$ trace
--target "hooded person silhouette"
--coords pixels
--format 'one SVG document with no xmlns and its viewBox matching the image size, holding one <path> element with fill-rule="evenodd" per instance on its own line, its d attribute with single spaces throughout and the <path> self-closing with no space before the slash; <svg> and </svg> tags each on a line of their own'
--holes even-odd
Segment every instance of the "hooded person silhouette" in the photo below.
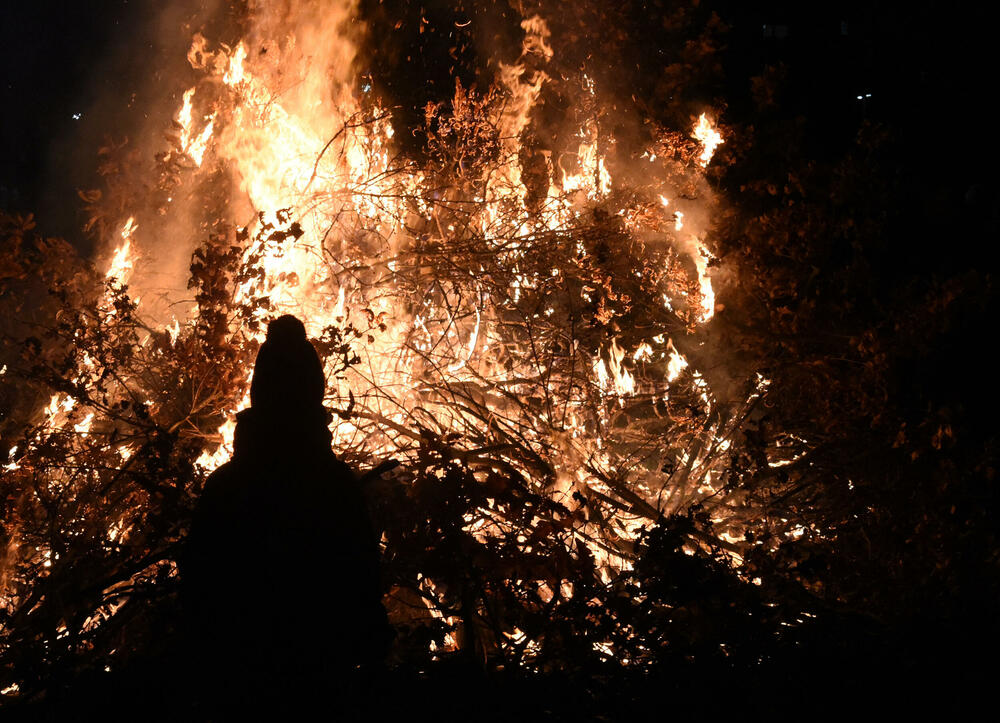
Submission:
<svg viewBox="0 0 1000 723">
<path fill-rule="evenodd" d="M 391 636 L 380 594 L 378 545 L 355 474 L 331 452 L 330 416 L 322 404 L 325 382 L 320 358 L 307 339 L 303 324 L 294 316 L 283 316 L 271 323 L 256 360 L 251 388 L 251 407 L 237 414 L 233 459 L 210 474 L 193 516 L 182 578 L 204 693 L 218 712 L 234 711 L 263 702 L 334 700 L 359 672 L 381 661 Z"/>
</svg>

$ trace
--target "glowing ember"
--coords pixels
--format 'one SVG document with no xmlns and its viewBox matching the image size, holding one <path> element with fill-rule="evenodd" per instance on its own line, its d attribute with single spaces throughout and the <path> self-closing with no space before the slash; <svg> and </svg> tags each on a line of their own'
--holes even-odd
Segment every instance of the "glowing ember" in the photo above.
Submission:
<svg viewBox="0 0 1000 723">
<path fill-rule="evenodd" d="M 192 112 L 192 101 L 196 88 L 191 88 L 184 93 L 182 106 L 176 117 L 177 122 L 181 126 L 180 141 L 181 150 L 191 158 L 197 166 L 201 165 L 205 151 L 214 129 L 215 116 L 206 117 L 207 123 L 200 133 L 195 133 L 193 129 Z"/>
<path fill-rule="evenodd" d="M 126 284 L 133 268 L 132 261 L 130 257 L 132 236 L 138 228 L 133 217 L 129 217 L 123 226 L 120 235 L 122 240 L 120 245 L 115 252 L 106 275 L 107 279 L 114 279 L 120 284 Z"/>
<path fill-rule="evenodd" d="M 724 142 L 721 135 L 708 119 L 705 113 L 701 113 L 692 135 L 702 144 L 703 150 L 699 157 L 699 161 L 703 167 L 707 166 L 715 152 L 716 148 Z"/>
<path fill-rule="evenodd" d="M 679 377 L 681 373 L 688 365 L 687 360 L 678 352 L 673 347 L 672 341 L 668 343 L 669 351 L 669 360 L 667 370 L 667 377 L 668 381 L 674 381 Z"/>
<path fill-rule="evenodd" d="M 698 320 L 703 323 L 711 319 L 715 312 L 715 293 L 710 279 L 708 275 L 708 263 L 712 257 L 706 248 L 697 239 L 693 239 L 697 249 L 693 256 L 698 276 L 699 287 L 701 294 L 701 313 Z"/>
</svg>

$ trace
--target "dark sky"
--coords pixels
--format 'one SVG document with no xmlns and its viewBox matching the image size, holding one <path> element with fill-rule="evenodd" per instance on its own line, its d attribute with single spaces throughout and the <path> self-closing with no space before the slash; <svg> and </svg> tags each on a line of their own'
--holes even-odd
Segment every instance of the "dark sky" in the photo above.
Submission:
<svg viewBox="0 0 1000 723">
<path fill-rule="evenodd" d="M 193 32 L 191 18 L 203 8 L 217 5 L 209 0 L 89 0 L 85 2 L 39 0 L 0 3 L 0 61 L 3 116 L 0 137 L 0 205 L 9 210 L 35 212 L 43 231 L 79 241 L 80 217 L 76 190 L 96 187 L 97 150 L 107 138 L 117 140 L 140 134 L 145 117 L 159 112 L 151 106 L 175 94 L 174 84 L 184 84 L 185 52 Z"/>
<path fill-rule="evenodd" d="M 0 4 L 0 108 L 0 206 L 12 210 L 35 211 L 48 232 L 71 237 L 79 227 L 75 189 L 93 187 L 96 151 L 106 136 L 119 137 L 140 132 L 143 113 L 155 112 L 151 99 L 169 97 L 182 75 L 163 58 L 181 58 L 195 27 L 182 28 L 189 18 L 215 2 L 192 0 L 91 0 L 87 2 L 9 0 Z M 719 1 L 712 4 L 734 28 L 729 38 L 731 55 L 739 63 L 784 62 L 801 75 L 802 110 L 818 119 L 843 114 L 847 125 L 854 126 L 858 110 L 911 130 L 915 146 L 926 137 L 928 163 L 940 164 L 945 174 L 960 160 L 944 150 L 963 144 L 950 126 L 959 127 L 963 112 L 984 137 L 992 124 L 984 113 L 991 86 L 995 26 L 981 5 L 920 0 L 907 4 L 847 1 L 809 4 L 783 2 L 751 3 Z M 987 177 L 983 146 L 962 162 L 963 173 Z M 764 23 L 786 28 L 787 38 L 764 39 Z M 873 92 L 861 109 L 841 96 Z M 403 2 L 388 12 L 405 16 L 400 7 L 415 5 L 422 15 L 424 3 Z M 840 18 L 849 20 L 848 35 L 840 36 Z M 497 19 L 483 17 L 480 22 L 491 26 Z"/>
<path fill-rule="evenodd" d="M 128 0 L 102 0 L 84 3 L 39 0 L 31 2 L 8 2 L 0 4 L 0 64 L 3 70 L 1 87 L 3 114 L 0 159 L 0 184 L 6 206 L 23 210 L 36 206 L 42 197 L 47 183 L 58 169 L 50 169 L 49 154 L 52 139 L 74 134 L 74 125 L 83 121 L 73 117 L 90 109 L 102 83 L 93 76 L 93 70 L 107 54 L 110 42 L 128 32 L 128 26 L 140 20 L 141 3 L 130 5 Z M 105 82 L 109 84 L 115 81 L 108 77 Z"/>
</svg>

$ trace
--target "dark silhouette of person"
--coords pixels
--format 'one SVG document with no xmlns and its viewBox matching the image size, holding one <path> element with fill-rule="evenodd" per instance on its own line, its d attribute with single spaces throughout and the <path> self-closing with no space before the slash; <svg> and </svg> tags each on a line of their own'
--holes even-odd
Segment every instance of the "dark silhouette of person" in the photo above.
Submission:
<svg viewBox="0 0 1000 723">
<path fill-rule="evenodd" d="M 210 475 L 194 513 L 182 574 L 196 666 L 204 696 L 217 718 L 267 705 L 287 706 L 335 705 L 357 682 L 359 672 L 375 667 L 384 656 L 391 635 L 381 597 L 378 569 L 379 549 L 356 476 L 332 453 L 328 411 L 322 405 L 325 383 L 321 362 L 297 317 L 285 315 L 271 323 L 254 365 L 250 407 L 237 415 L 233 458 Z"/>
</svg>

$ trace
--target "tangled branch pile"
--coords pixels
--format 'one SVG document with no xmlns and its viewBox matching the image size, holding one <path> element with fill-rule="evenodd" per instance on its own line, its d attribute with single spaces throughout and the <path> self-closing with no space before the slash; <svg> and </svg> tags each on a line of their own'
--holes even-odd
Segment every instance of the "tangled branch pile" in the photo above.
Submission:
<svg viewBox="0 0 1000 723">
<path fill-rule="evenodd" d="M 288 306 L 279 297 L 296 283 L 272 265 L 298 253 L 317 270 L 299 304 L 329 320 L 313 341 L 327 363 L 338 451 L 366 475 L 373 513 L 383 533 L 387 603 L 400 630 L 399 659 L 418 660 L 460 653 L 493 665 L 555 669 L 603 661 L 632 666 L 660 658 L 675 608 L 642 589 L 635 565 L 647 547 L 666 545 L 678 562 L 724 577 L 738 558 L 738 521 L 754 511 L 725 476 L 734 434 L 752 411 L 759 384 L 738 405 L 718 403 L 669 340 L 694 331 L 703 301 L 692 263 L 674 248 L 674 219 L 648 187 L 601 189 L 600 167 L 580 158 L 577 182 L 548 189 L 552 162 L 503 132 L 510 97 L 499 89 L 481 96 L 458 87 L 451 106 L 428 108 L 424 166 L 401 157 L 375 165 L 346 192 L 314 195 L 312 210 L 330 221 L 321 238 L 308 237 L 292 209 L 278 209 L 251 227 L 215 233 L 196 248 L 189 271 L 194 304 L 190 321 L 160 327 L 145 318 L 126 284 L 52 252 L 22 219 L 5 222 L 5 246 L 22 271 L 5 280 L 5 301 L 44 295 L 44 310 L 36 321 L 13 324 L 6 339 L 25 350 L 4 378 L 23 380 L 21 415 L 7 419 L 5 433 L 19 435 L 5 471 L 4 646 L 8 684 L 31 691 L 60 666 L 116 667 L 150 642 L 155 621 L 170 615 L 177 566 L 191 507 L 208 470 L 225 456 L 217 431 L 243 398 L 264 321 Z M 384 113 L 354 116 L 323 151 L 343 159 L 358 140 L 375 138 Z M 695 145 L 677 151 L 676 173 L 698 173 Z M 532 163 L 546 183 L 536 194 L 515 175 Z M 51 400 L 41 416 L 30 405 L 41 396 Z"/>
</svg>

